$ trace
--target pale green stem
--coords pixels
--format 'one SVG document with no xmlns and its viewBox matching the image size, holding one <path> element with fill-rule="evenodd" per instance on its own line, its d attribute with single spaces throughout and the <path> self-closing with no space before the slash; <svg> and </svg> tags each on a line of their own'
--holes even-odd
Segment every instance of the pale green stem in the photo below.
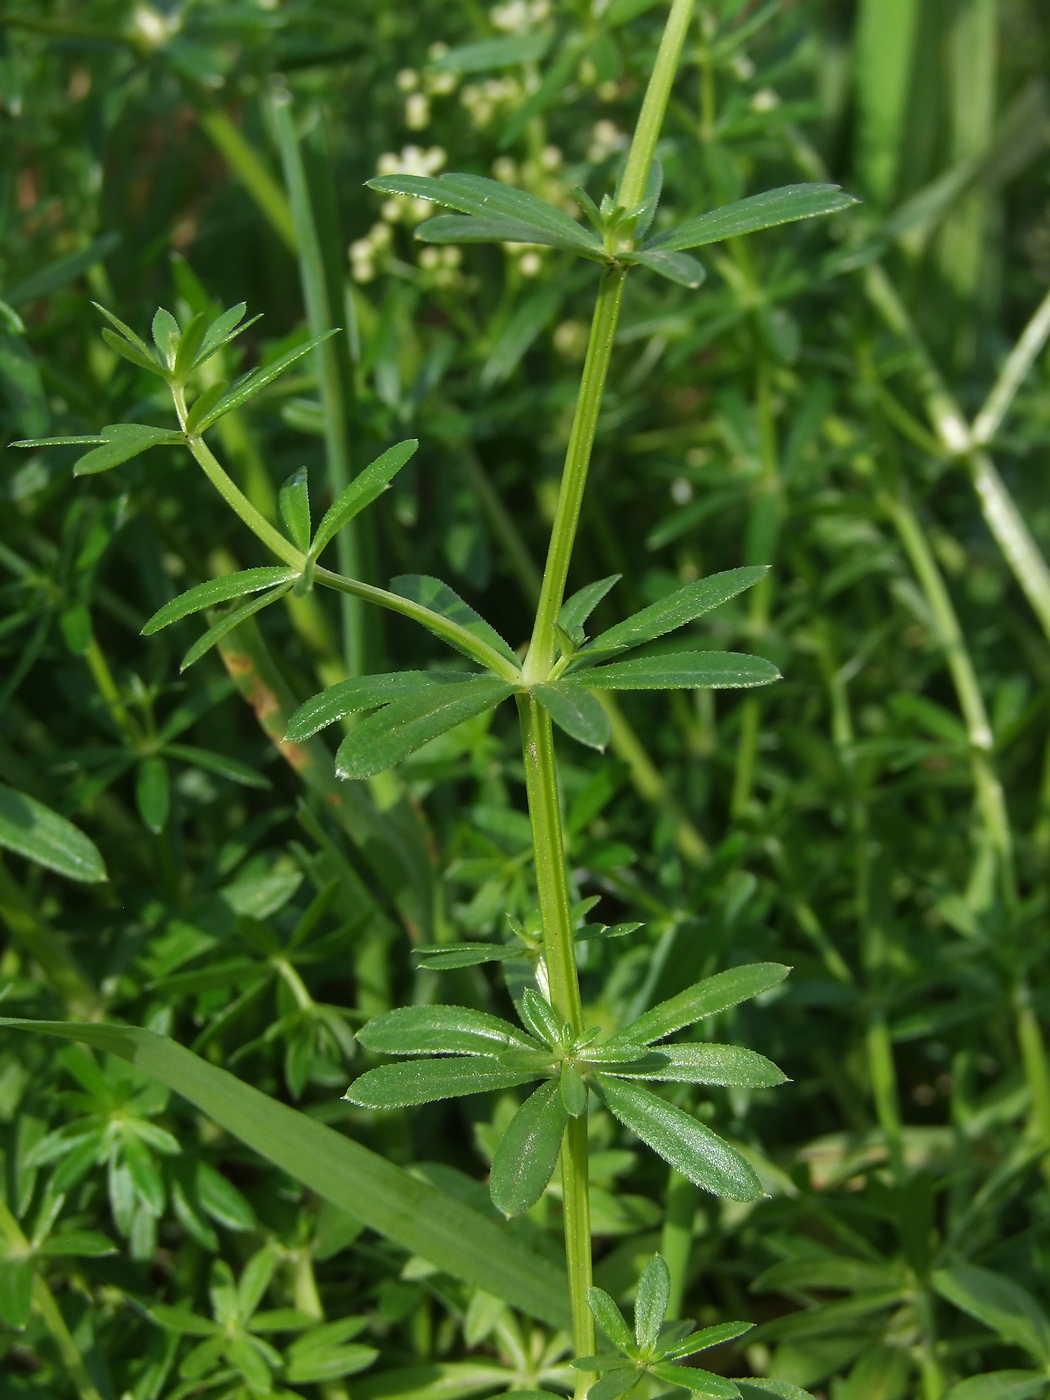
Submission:
<svg viewBox="0 0 1050 1400">
<path fill-rule="evenodd" d="M 322 254 L 305 169 L 293 118 L 290 93 L 280 87 L 271 94 L 271 109 L 295 226 L 301 282 L 311 337 L 325 336 L 334 326 Z M 328 337 L 317 346 L 315 354 L 322 405 L 329 491 L 335 500 L 345 488 L 352 477 L 351 454 L 348 433 L 348 407 L 336 338 Z M 344 660 L 349 676 L 362 674 L 365 624 L 361 600 L 344 595 L 342 614 Z M 362 575 L 357 521 L 350 521 L 338 534 L 336 541 L 340 572 L 353 578 Z"/>
<path fill-rule="evenodd" d="M 573 1321 L 573 1344 L 577 1356 L 593 1355 L 596 1341 L 594 1323 L 586 1294 L 592 1283 L 592 1253 L 590 1211 L 587 1113 L 577 1118 L 570 1119 L 563 1138 L 561 1160 L 566 1261 Z M 591 1383 L 590 1373 L 580 1371 L 577 1378 L 576 1396 L 581 1400 Z"/>
<path fill-rule="evenodd" d="M 695 0 L 672 0 L 671 11 L 663 34 L 626 161 L 620 185 L 620 204 L 629 210 L 642 202 L 672 87 L 692 16 Z"/>
</svg>

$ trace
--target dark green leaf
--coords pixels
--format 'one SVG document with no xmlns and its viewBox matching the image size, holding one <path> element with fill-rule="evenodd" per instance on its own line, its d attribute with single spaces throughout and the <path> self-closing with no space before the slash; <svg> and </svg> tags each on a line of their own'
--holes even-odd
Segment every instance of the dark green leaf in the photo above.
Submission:
<svg viewBox="0 0 1050 1400">
<path fill-rule="evenodd" d="M 95 445 L 103 443 L 107 440 L 100 436 L 59 436 L 57 437 L 34 438 L 12 442 L 10 447 L 33 449 L 50 446 L 85 445 Z"/>
<path fill-rule="evenodd" d="M 289 1382 L 303 1384 L 322 1383 L 361 1372 L 371 1366 L 380 1354 L 375 1348 L 360 1344 L 327 1347 L 305 1346 L 311 1340 L 305 1337 L 301 1343 L 294 1343 L 288 1350 L 286 1375 Z"/>
<path fill-rule="evenodd" d="M 531 987 L 526 987 L 522 993 L 519 1008 L 519 1013 L 526 1024 L 538 1040 L 546 1044 L 555 1044 L 559 1040 L 562 1028 L 549 1003 Z"/>
<path fill-rule="evenodd" d="M 293 364 L 337 332 L 332 329 L 292 349 L 265 366 L 261 366 L 233 383 L 228 391 L 210 411 L 202 417 L 196 428 L 196 433 L 201 434 L 232 409 L 239 407 L 248 401 L 282 374 Z"/>
<path fill-rule="evenodd" d="M 443 690 L 478 678 L 474 672 L 432 672 L 404 671 L 385 675 L 364 676 L 337 683 L 306 702 L 295 711 L 289 720 L 285 736 L 290 742 L 302 742 L 327 726 L 348 715 L 412 696 L 424 695 L 437 689 Z"/>
<path fill-rule="evenodd" d="M 551 1177 L 558 1158 L 566 1117 L 557 1080 L 549 1080 L 538 1087 L 519 1109 L 504 1133 L 493 1157 L 490 1179 L 490 1191 L 494 1205 L 508 1218 L 522 1214 L 540 1199 Z"/>
<path fill-rule="evenodd" d="M 564 1064 L 560 1078 L 560 1096 L 564 1109 L 569 1116 L 577 1118 L 586 1112 L 588 1103 L 587 1088 L 579 1071 L 574 1064 Z"/>
<path fill-rule="evenodd" d="M 644 1373 L 634 1366 L 625 1366 L 608 1370 L 600 1379 L 591 1386 L 587 1393 L 588 1400 L 616 1400 L 634 1390 L 641 1380 Z"/>
<path fill-rule="evenodd" d="M 1050 1363 L 1050 1323 L 1041 1307 L 1026 1289 L 1009 1277 L 978 1266 L 965 1264 L 937 1270 L 932 1275 L 933 1286 L 942 1297 L 998 1333 L 1003 1339 L 1023 1348 L 1045 1366 Z"/>
<path fill-rule="evenodd" d="M 437 177 L 398 175 L 376 178 L 366 182 L 370 188 L 382 192 L 426 199 L 467 214 L 509 221 L 529 226 L 538 232 L 561 239 L 566 246 L 590 252 L 602 248 L 597 238 L 560 210 L 529 193 L 484 177 L 451 173 Z"/>
<path fill-rule="evenodd" d="M 558 622 L 563 629 L 570 634 L 576 629 L 582 627 L 598 604 L 621 578 L 621 574 L 615 574 L 586 585 L 564 601 L 558 615 Z"/>
<path fill-rule="evenodd" d="M 665 1362 L 652 1366 L 652 1373 L 667 1384 L 683 1387 L 694 1393 L 716 1397 L 720 1400 L 736 1400 L 740 1393 L 732 1381 L 697 1368 Z"/>
<path fill-rule="evenodd" d="M 652 1008 L 626 1027 L 614 1040 L 624 1039 L 647 1044 L 710 1015 L 717 1013 L 779 985 L 789 973 L 790 968 L 776 963 L 757 963 L 731 968 L 695 984 L 676 996 Z"/>
<path fill-rule="evenodd" d="M 697 260 L 684 253 L 668 251 L 664 248 L 650 251 L 643 250 L 631 254 L 625 260 L 632 264 L 637 264 L 655 272 L 668 280 L 691 289 L 698 289 L 706 279 L 706 268 Z"/>
<path fill-rule="evenodd" d="M 494 1056 L 506 1048 L 538 1048 L 535 1042 L 510 1023 L 481 1011 L 456 1006 L 435 1005 L 402 1007 L 372 1018 L 359 1030 L 358 1039 L 366 1048 L 380 1054 L 406 1054 L 410 1055 L 459 1054 Z"/>
<path fill-rule="evenodd" d="M 73 880 L 84 882 L 99 882 L 107 878 L 104 862 L 94 843 L 69 821 L 34 798 L 0 783 L 0 846 Z"/>
<path fill-rule="evenodd" d="M 196 767 L 210 771 L 239 784 L 261 790 L 268 790 L 272 785 L 266 777 L 253 768 L 228 755 L 181 744 L 166 744 L 164 750 L 165 755 Z"/>
<path fill-rule="evenodd" d="M 167 371 L 158 364 L 153 354 L 147 351 L 142 351 L 108 328 L 103 328 L 101 332 L 103 340 L 119 355 L 133 364 L 161 378 L 167 379 Z"/>
<path fill-rule="evenodd" d="M 749 197 L 695 218 L 656 236 L 645 245 L 644 251 L 689 249 L 798 220 L 840 211 L 858 202 L 854 197 L 844 192 L 837 185 L 812 183 L 788 186 Z"/>
<path fill-rule="evenodd" d="M 774 665 L 763 658 L 728 652 L 686 652 L 630 659 L 588 669 L 584 683 L 590 688 L 626 690 L 745 688 L 768 684 L 780 678 L 780 673 Z"/>
<path fill-rule="evenodd" d="M 22 306 L 49 294 L 81 274 L 96 263 L 104 259 L 120 243 L 120 235 L 110 232 L 102 235 L 83 248 L 59 258 L 6 289 L 5 300 L 13 307 Z"/>
<path fill-rule="evenodd" d="M 195 363 L 207 329 L 209 318 L 205 312 L 197 312 L 187 325 L 180 338 L 173 368 L 176 381 L 183 384 Z"/>
<path fill-rule="evenodd" d="M 764 1400 L 768 1396 L 778 1397 L 778 1400 L 814 1400 L 809 1392 L 790 1382 L 765 1378 L 739 1377 L 734 1381 L 740 1394 L 747 1400 Z"/>
<path fill-rule="evenodd" d="M 142 635 L 149 636 L 187 616 L 220 603 L 283 583 L 293 583 L 297 575 L 294 571 L 282 566 L 265 566 L 224 575 L 191 588 L 159 609 L 142 628 Z"/>
<path fill-rule="evenodd" d="M 74 474 L 79 476 L 101 472 L 116 466 L 140 454 L 155 445 L 185 443 L 185 438 L 181 432 L 137 424 L 114 424 L 102 428 L 103 445 L 79 458 L 74 465 Z"/>
<path fill-rule="evenodd" d="M 205 388 L 192 403 L 186 418 L 186 433 L 191 436 L 199 435 L 201 424 L 223 397 L 229 386 L 227 380 L 218 380 Z"/>
<path fill-rule="evenodd" d="M 287 536 L 304 554 L 309 550 L 312 530 L 307 470 L 301 467 L 285 481 L 278 494 L 278 512 Z"/>
<path fill-rule="evenodd" d="M 195 1314 L 184 1307 L 174 1307 L 163 1304 L 155 1304 L 150 1310 L 150 1316 L 164 1328 L 183 1334 L 203 1336 L 214 1336 L 219 1329 L 216 1323 Z"/>
<path fill-rule="evenodd" d="M 589 1287 L 587 1291 L 588 1302 L 592 1313 L 601 1330 L 615 1347 L 624 1350 L 632 1345 L 634 1339 L 630 1329 L 619 1308 L 610 1295 L 599 1287 Z"/>
<path fill-rule="evenodd" d="M 499 944 L 473 943 L 455 943 L 415 949 L 414 955 L 419 966 L 432 970 L 448 970 L 479 965 L 494 961 L 505 961 L 522 957 L 522 949 Z"/>
<path fill-rule="evenodd" d="M 743 1156 L 700 1122 L 639 1086 L 604 1075 L 597 1075 L 607 1106 L 620 1121 L 667 1162 L 696 1185 L 719 1197 L 749 1202 L 763 1195 L 761 1181 Z"/>
<path fill-rule="evenodd" d="M 30 1258 L 6 1257 L 0 1256 L 0 1317 L 9 1327 L 20 1329 L 25 1327 L 29 1319 L 32 1303 L 32 1288 L 34 1276 L 34 1261 Z"/>
<path fill-rule="evenodd" d="M 540 1074 L 509 1070 L 487 1058 L 417 1060 L 381 1066 L 368 1071 L 355 1080 L 344 1097 L 359 1106 L 376 1109 L 408 1107 L 439 1100 L 517 1086 L 535 1080 Z"/>
<path fill-rule="evenodd" d="M 558 726 L 576 740 L 602 752 L 611 739 L 611 723 L 600 701 L 581 686 L 563 680 L 532 686 L 533 692 Z"/>
<path fill-rule="evenodd" d="M 22 336 L 0 331 L 0 379 L 6 400 L 19 432 L 30 438 L 37 438 L 48 431 L 50 420 L 48 402 L 39 366 L 33 351 Z"/>
<path fill-rule="evenodd" d="M 390 581 L 391 591 L 453 621 L 475 636 L 517 667 L 520 663 L 513 650 L 493 628 L 447 585 L 433 577 L 425 575 L 401 575 Z"/>
<path fill-rule="evenodd" d="M 656 1348 L 660 1332 L 670 1300 L 670 1274 L 666 1262 L 661 1255 L 655 1254 L 646 1261 L 638 1282 L 635 1305 L 635 1339 L 639 1347 L 651 1352 Z"/>
<path fill-rule="evenodd" d="M 653 1048 L 633 1073 L 630 1066 L 607 1071 L 622 1076 L 651 1080 L 750 1088 L 771 1087 L 787 1082 L 786 1076 L 769 1059 L 742 1047 L 697 1043 L 684 1045 L 661 1046 Z"/>
<path fill-rule="evenodd" d="M 276 601 L 287 593 L 291 585 L 286 583 L 246 602 L 228 612 L 223 618 L 212 626 L 208 630 L 188 651 L 180 664 L 180 672 L 187 669 L 202 657 L 219 641 L 232 630 L 249 617 Z"/>
<path fill-rule="evenodd" d="M 310 553 L 316 558 L 340 529 L 384 492 L 392 479 L 411 458 L 418 448 L 418 440 L 410 439 L 397 444 L 389 449 L 362 471 L 341 493 L 320 522 Z"/>
<path fill-rule="evenodd" d="M 109 322 L 112 327 L 145 357 L 152 362 L 155 370 L 159 372 L 160 368 L 155 359 L 149 346 L 126 324 L 100 304 L 96 302 L 91 303 Z"/>
<path fill-rule="evenodd" d="M 747 1322 L 732 1322 L 707 1327 L 692 1333 L 668 1349 L 665 1354 L 668 1360 L 684 1358 L 735 1339 L 751 1330 L 755 1324 Z"/>
<path fill-rule="evenodd" d="M 393 702 L 361 722 L 341 744 L 336 757 L 337 773 L 344 779 L 362 779 L 391 768 L 434 738 L 460 723 L 497 705 L 513 692 L 514 687 L 495 678 L 479 676 L 462 683 L 431 688 Z"/>
<path fill-rule="evenodd" d="M 155 834 L 159 834 L 166 826 L 170 812 L 171 791 L 167 765 L 162 757 L 152 756 L 140 761 L 137 767 L 135 792 L 138 811 L 146 827 Z"/>
<path fill-rule="evenodd" d="M 641 922 L 630 921 L 608 927 L 598 923 L 585 925 L 574 932 L 574 940 L 579 941 L 584 941 L 601 938 L 616 938 L 626 936 L 644 926 Z"/>
<path fill-rule="evenodd" d="M 768 572 L 764 566 L 750 566 L 727 571 L 686 585 L 605 632 L 586 645 L 579 654 L 579 662 L 591 663 L 645 643 L 695 620 L 758 582 Z"/>
</svg>

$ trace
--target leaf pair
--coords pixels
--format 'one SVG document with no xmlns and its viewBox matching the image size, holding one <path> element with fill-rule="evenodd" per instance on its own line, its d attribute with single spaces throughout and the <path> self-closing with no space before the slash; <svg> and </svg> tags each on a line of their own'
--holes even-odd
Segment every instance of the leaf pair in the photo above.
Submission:
<svg viewBox="0 0 1050 1400">
<path fill-rule="evenodd" d="M 771 1088 L 785 1078 L 771 1062 L 747 1049 L 696 1043 L 658 1047 L 652 1043 L 683 1026 L 777 985 L 788 971 L 778 964 L 757 964 L 711 977 L 648 1012 L 606 1043 L 595 1044 L 595 1032 L 577 1039 L 556 1019 L 550 1006 L 531 988 L 524 991 L 519 1008 L 526 1032 L 499 1018 L 465 1008 L 442 1006 L 401 1008 L 372 1019 L 359 1033 L 361 1043 L 377 1053 L 421 1057 L 377 1067 L 361 1075 L 346 1093 L 350 1101 L 371 1109 L 399 1108 L 544 1080 L 517 1112 L 493 1158 L 490 1187 L 494 1204 L 508 1216 L 522 1213 L 537 1201 L 551 1179 L 567 1119 L 586 1111 L 588 1088 L 594 1089 L 621 1122 L 693 1182 L 719 1196 L 746 1201 L 763 1194 L 758 1178 L 743 1156 L 697 1120 L 630 1080 L 640 1080 Z"/>
<path fill-rule="evenodd" d="M 341 493 L 322 518 L 315 534 L 311 537 L 312 527 L 307 474 L 305 468 L 299 470 L 286 481 L 279 494 L 278 507 L 288 537 L 308 558 L 308 563 L 317 559 L 342 528 L 386 491 L 394 477 L 418 450 L 418 440 L 410 439 L 394 445 L 363 469 Z"/>
</svg>

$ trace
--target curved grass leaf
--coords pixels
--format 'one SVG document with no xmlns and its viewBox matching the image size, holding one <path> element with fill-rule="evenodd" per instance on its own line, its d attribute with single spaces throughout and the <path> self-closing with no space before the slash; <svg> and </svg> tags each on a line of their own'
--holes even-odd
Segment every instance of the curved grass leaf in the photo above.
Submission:
<svg viewBox="0 0 1050 1400">
<path fill-rule="evenodd" d="M 581 686 L 565 681 L 534 685 L 533 692 L 557 725 L 573 738 L 592 748 L 603 751 L 611 740 L 611 725 L 608 715 L 599 701 Z"/>
<path fill-rule="evenodd" d="M 537 232 L 564 240 L 566 245 L 589 252 L 602 249 L 599 240 L 562 211 L 533 195 L 497 181 L 469 174 L 449 173 L 439 177 L 400 175 L 379 177 L 366 182 L 368 187 L 380 192 L 426 199 L 466 214 L 511 221 L 528 226 Z"/>
<path fill-rule="evenodd" d="M 362 779 L 387 770 L 450 728 L 496 705 L 513 693 L 514 687 L 495 678 L 479 676 L 460 684 L 434 687 L 393 702 L 361 722 L 339 747 L 336 758 L 338 776 L 349 779 Z"/>
<path fill-rule="evenodd" d="M 285 737 L 292 742 L 302 742 L 329 725 L 351 713 L 356 713 L 411 696 L 424 694 L 436 687 L 445 688 L 478 679 L 473 672 L 434 672 L 406 671 L 382 675 L 356 677 L 332 686 L 303 704 L 289 719 Z"/>
<path fill-rule="evenodd" d="M 124 359 L 135 365 L 163 379 L 168 380 L 168 371 L 159 364 L 151 352 L 144 352 L 108 328 L 102 328 L 101 335 L 107 345 Z"/>
<path fill-rule="evenodd" d="M 718 1400 L 737 1400 L 740 1394 L 734 1382 L 698 1368 L 663 1361 L 652 1366 L 652 1374 L 670 1385 L 682 1387 L 694 1393 L 714 1397 Z"/>
<path fill-rule="evenodd" d="M 628 1066 L 604 1071 L 619 1076 L 657 1081 L 702 1084 L 726 1087 L 774 1087 L 787 1082 L 787 1077 L 768 1058 L 742 1047 L 698 1043 L 694 1044 L 663 1046 L 653 1049 L 639 1065 L 636 1073 Z"/>
<path fill-rule="evenodd" d="M 290 590 L 291 584 L 287 582 L 250 600 L 233 609 L 210 628 L 188 651 L 180 664 L 180 672 L 184 671 L 200 659 L 218 642 L 232 630 L 249 617 L 276 601 Z"/>
<path fill-rule="evenodd" d="M 415 453 L 418 447 L 418 439 L 409 439 L 391 447 L 362 471 L 341 493 L 320 522 L 310 550 L 312 556 L 317 557 L 343 526 L 381 495 L 394 477 Z"/>
<path fill-rule="evenodd" d="M 560 1269 L 530 1251 L 499 1224 L 322 1123 L 269 1097 L 165 1037 L 137 1028 L 95 1023 L 61 1023 L 3 1019 L 0 1025 L 54 1035 L 121 1056 L 181 1095 L 221 1127 L 336 1207 L 448 1272 L 559 1328 L 568 1325 L 567 1280 Z"/>
<path fill-rule="evenodd" d="M 550 1080 L 540 1085 L 518 1110 L 501 1139 L 493 1158 L 490 1179 L 490 1192 L 494 1205 L 507 1217 L 521 1215 L 539 1200 L 552 1176 L 557 1160 L 567 1116 L 557 1080 Z"/>
<path fill-rule="evenodd" d="M 607 1107 L 622 1123 L 667 1162 L 696 1185 L 722 1198 L 740 1201 L 752 1201 L 763 1195 L 761 1181 L 742 1155 L 700 1122 L 639 1086 L 604 1075 L 597 1075 Z"/>
<path fill-rule="evenodd" d="M 589 664 L 652 640 L 695 620 L 758 582 L 767 572 L 766 566 L 748 566 L 720 573 L 684 586 L 601 634 L 582 649 L 573 664 Z"/>
<path fill-rule="evenodd" d="M 611 1343 L 616 1347 L 623 1350 L 631 1346 L 634 1340 L 630 1329 L 621 1311 L 611 1296 L 601 1288 L 593 1286 L 587 1289 L 587 1298 L 590 1309 L 598 1325 Z"/>
<path fill-rule="evenodd" d="M 0 846 L 70 879 L 82 882 L 99 882 L 107 879 L 106 869 L 101 855 L 94 843 L 68 820 L 32 797 L 0 783 Z"/>
<path fill-rule="evenodd" d="M 105 471 L 134 457 L 155 445 L 168 444 L 174 445 L 184 443 L 186 438 L 180 431 L 158 428 L 146 425 L 124 423 L 105 426 L 102 430 L 102 444 L 78 459 L 74 465 L 74 475 L 80 476 Z"/>
<path fill-rule="evenodd" d="M 232 409 L 239 407 L 248 401 L 282 374 L 293 364 L 314 349 L 324 341 L 337 333 L 334 328 L 290 350 L 271 363 L 257 368 L 233 383 L 228 391 L 197 424 L 196 433 L 201 434 Z"/>
<path fill-rule="evenodd" d="M 586 685 L 590 688 L 620 690 L 747 688 L 769 684 L 779 679 L 781 674 L 773 664 L 764 658 L 728 652 L 683 652 L 611 663 L 586 671 Z"/>
<path fill-rule="evenodd" d="M 648 1044 L 703 1018 L 729 1008 L 776 986 L 788 975 L 790 968 L 776 963 L 756 963 L 732 968 L 696 983 L 679 994 L 655 1006 L 624 1028 L 613 1040 L 613 1044 L 622 1039 L 639 1043 Z"/>
<path fill-rule="evenodd" d="M 622 577 L 622 574 L 615 574 L 586 585 L 563 602 L 557 618 L 558 624 L 568 633 L 573 633 L 577 628 L 581 628 L 596 607 Z"/>
<path fill-rule="evenodd" d="M 460 1054 L 494 1056 L 506 1048 L 539 1049 L 538 1045 L 509 1022 L 480 1011 L 456 1006 L 434 1005 L 404 1007 L 380 1014 L 365 1024 L 358 1033 L 358 1039 L 367 1049 L 383 1054 L 431 1055 L 436 1054 Z"/>
<path fill-rule="evenodd" d="M 857 199 L 832 184 L 807 183 L 788 186 L 749 197 L 700 216 L 658 235 L 645 244 L 643 251 L 689 249 L 794 221 L 840 211 L 857 203 Z"/>
<path fill-rule="evenodd" d="M 526 1072 L 508 1069 L 487 1058 L 419 1060 L 380 1066 L 359 1076 L 344 1095 L 347 1100 L 362 1107 L 377 1109 L 409 1107 L 440 1100 L 518 1086 L 540 1078 L 539 1072 Z"/>
<path fill-rule="evenodd" d="M 628 256 L 625 261 L 645 267 L 670 281 L 691 289 L 698 289 L 706 279 L 706 270 L 700 262 L 684 253 L 670 251 L 665 249 L 658 249 L 649 251 L 641 250 Z"/>
<path fill-rule="evenodd" d="M 670 1300 L 670 1274 L 666 1261 L 657 1253 L 647 1260 L 638 1281 L 635 1305 L 635 1339 L 639 1347 L 651 1350 L 656 1348 L 661 1328 Z"/>
<path fill-rule="evenodd" d="M 282 566 L 265 566 L 228 574 L 193 587 L 160 608 L 145 624 L 141 630 L 142 635 L 149 636 L 185 617 L 209 607 L 283 583 L 293 583 L 298 574 Z"/>
<path fill-rule="evenodd" d="M 400 575 L 391 580 L 389 587 L 395 594 L 421 605 L 456 623 L 471 633 L 517 667 L 521 665 L 514 651 L 495 629 L 449 587 L 439 579 L 426 575 Z"/>
</svg>

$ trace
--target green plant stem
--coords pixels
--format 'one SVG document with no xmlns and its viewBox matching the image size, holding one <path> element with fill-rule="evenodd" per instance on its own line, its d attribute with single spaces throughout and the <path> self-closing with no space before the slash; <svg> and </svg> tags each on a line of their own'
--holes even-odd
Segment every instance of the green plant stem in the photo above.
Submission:
<svg viewBox="0 0 1050 1400">
<path fill-rule="evenodd" d="M 103 1400 L 89 1374 L 71 1333 L 51 1291 L 41 1273 L 35 1272 L 33 1280 L 33 1303 L 54 1341 L 64 1366 L 83 1400 Z M 0 1234 L 6 1241 L 12 1253 L 28 1257 L 31 1247 L 16 1218 L 0 1198 Z"/>
<path fill-rule="evenodd" d="M 334 327 L 324 263 L 306 172 L 293 117 L 291 96 L 283 87 L 273 90 L 270 106 L 294 222 L 301 282 L 311 337 L 323 336 Z M 348 387 L 340 367 L 338 338 L 328 337 L 314 350 L 323 411 L 328 487 L 333 500 L 345 489 L 353 475 L 349 437 Z M 344 660 L 348 675 L 360 675 L 364 669 L 365 624 L 362 600 L 345 594 L 341 602 Z M 351 521 L 337 534 L 336 545 L 340 573 L 359 579 L 363 573 L 357 521 Z"/>
<path fill-rule="evenodd" d="M 667 1263 L 670 1276 L 670 1293 L 666 1316 L 668 1320 L 677 1320 L 681 1315 L 692 1247 L 693 1227 L 700 1189 L 675 1169 L 670 1168 L 665 1195 L 665 1215 L 661 1235 L 660 1252 Z"/>
<path fill-rule="evenodd" d="M 673 83 L 693 13 L 694 0 L 672 0 L 671 8 L 654 64 L 625 164 L 620 186 L 620 202 L 627 210 L 638 205 L 643 199 Z"/>
<path fill-rule="evenodd" d="M 561 1153 L 561 1167 L 566 1258 L 573 1323 L 573 1343 L 577 1355 L 592 1355 L 595 1347 L 595 1329 L 586 1294 L 592 1283 L 592 1254 L 589 1191 L 587 1113 L 578 1118 L 570 1119 L 564 1134 Z M 592 1381 L 588 1372 L 579 1372 L 575 1395 L 581 1400 Z"/>
</svg>

